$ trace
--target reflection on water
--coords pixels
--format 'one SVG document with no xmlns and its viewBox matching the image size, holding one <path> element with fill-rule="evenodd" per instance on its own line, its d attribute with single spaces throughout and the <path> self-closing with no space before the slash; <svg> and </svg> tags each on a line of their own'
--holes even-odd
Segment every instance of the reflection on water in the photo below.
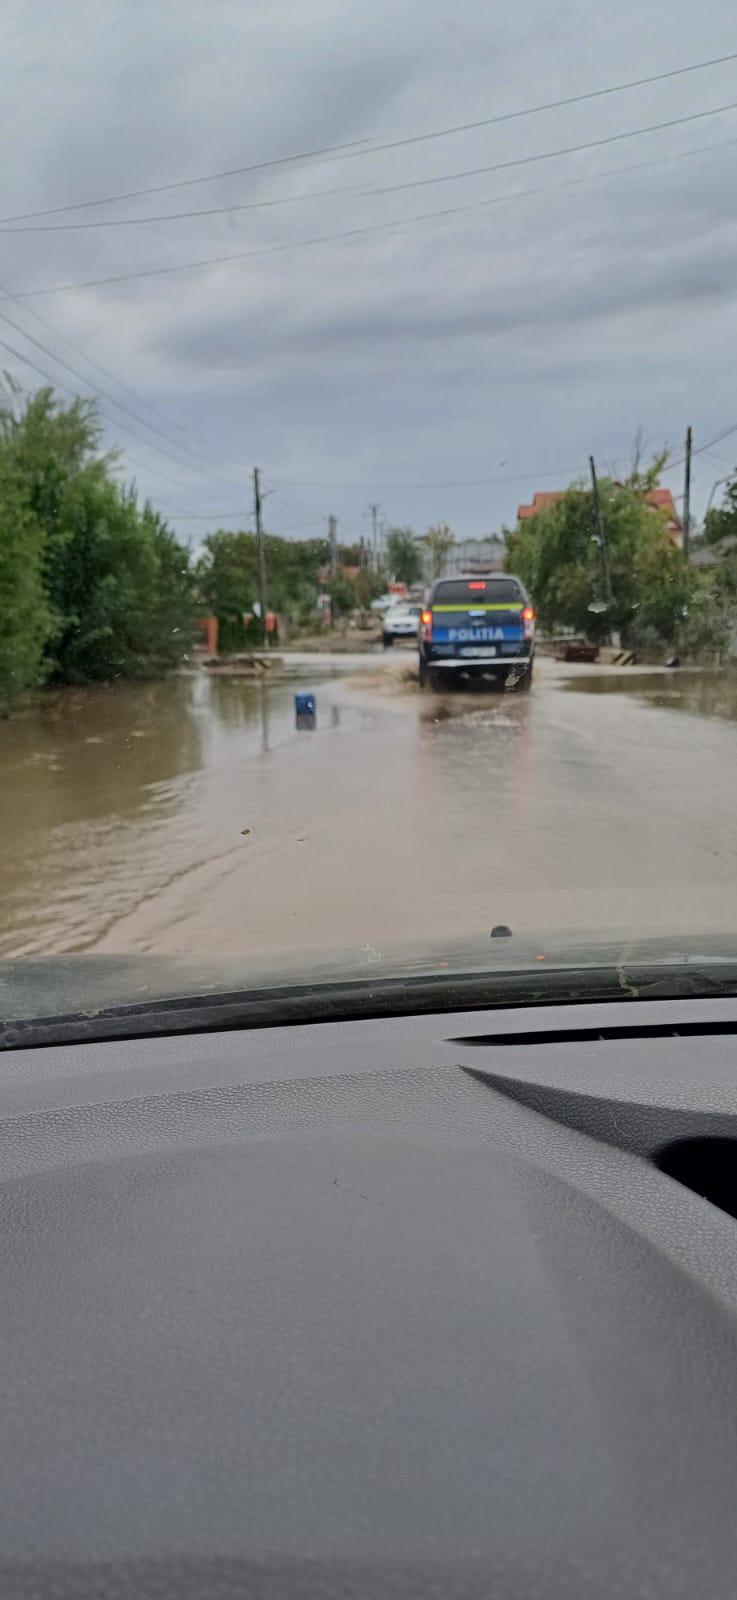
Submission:
<svg viewBox="0 0 737 1600">
<path fill-rule="evenodd" d="M 109 958 L 133 950 L 159 955 L 181 951 L 197 965 L 237 956 L 256 961 L 284 950 L 380 950 L 382 939 L 409 940 L 416 951 L 427 939 L 482 934 L 501 922 L 515 930 L 563 929 L 711 931 L 734 927 L 737 835 L 732 789 L 734 731 L 721 719 L 736 716 L 736 679 L 697 672 L 568 673 L 550 663 L 531 693 L 422 694 L 398 669 L 376 674 L 368 660 L 363 683 L 348 685 L 311 664 L 302 682 L 317 693 L 316 727 L 297 731 L 293 683 L 260 682 L 194 673 L 162 684 L 52 692 L 0 726 L 0 810 L 3 817 L 0 954 L 58 954 L 93 948 Z M 687 725 L 656 707 L 674 707 L 702 714 Z M 708 784 L 692 782 L 694 760 L 708 776 Z M 579 699 L 560 692 L 569 682 Z M 640 715 L 633 696 L 648 704 Z"/>
<path fill-rule="evenodd" d="M 248 757 L 268 755 L 294 735 L 293 687 L 193 674 L 154 684 L 128 684 L 47 691 L 33 704 L 0 725 L 0 804 L 3 820 L 2 893 L 0 897 L 0 956 L 80 949 L 95 942 L 109 924 L 179 875 L 231 849 L 248 819 L 248 797 L 255 780 Z"/>
<path fill-rule="evenodd" d="M 720 672 L 674 669 L 670 671 L 623 671 L 619 673 L 583 674 L 567 681 L 564 686 L 567 690 L 596 694 L 622 694 L 633 695 L 651 705 L 704 716 L 737 720 L 737 672 L 729 670 Z"/>
</svg>

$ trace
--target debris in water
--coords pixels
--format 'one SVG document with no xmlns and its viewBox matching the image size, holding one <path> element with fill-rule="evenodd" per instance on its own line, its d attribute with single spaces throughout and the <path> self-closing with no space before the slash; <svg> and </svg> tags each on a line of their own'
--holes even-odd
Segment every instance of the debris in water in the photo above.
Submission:
<svg viewBox="0 0 737 1600">
<path fill-rule="evenodd" d="M 316 726 L 316 699 L 313 693 L 298 693 L 294 695 L 295 711 L 295 723 L 297 730 L 314 730 Z"/>
<path fill-rule="evenodd" d="M 242 836 L 246 836 L 250 834 L 252 830 L 248 827 L 241 830 Z"/>
</svg>

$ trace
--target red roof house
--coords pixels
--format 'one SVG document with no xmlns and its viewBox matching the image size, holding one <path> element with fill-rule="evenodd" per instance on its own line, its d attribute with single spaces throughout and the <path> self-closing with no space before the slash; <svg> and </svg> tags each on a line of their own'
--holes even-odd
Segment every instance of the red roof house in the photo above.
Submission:
<svg viewBox="0 0 737 1600">
<path fill-rule="evenodd" d="M 683 538 L 683 528 L 670 490 L 666 488 L 654 488 L 646 492 L 644 497 L 647 504 L 655 510 L 663 512 L 667 515 L 667 529 L 672 543 L 680 548 Z M 531 503 L 518 506 L 518 521 L 525 521 L 537 514 L 540 510 L 562 498 L 567 491 L 535 492 Z"/>
</svg>

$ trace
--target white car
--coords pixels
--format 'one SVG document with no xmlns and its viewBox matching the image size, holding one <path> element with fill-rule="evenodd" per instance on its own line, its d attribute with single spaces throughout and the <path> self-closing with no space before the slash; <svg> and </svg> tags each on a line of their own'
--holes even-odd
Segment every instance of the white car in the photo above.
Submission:
<svg viewBox="0 0 737 1600">
<path fill-rule="evenodd" d="M 389 609 L 383 618 L 383 643 L 385 648 L 393 645 L 395 639 L 417 639 L 422 608 L 420 605 L 410 605 L 404 604 L 396 605 Z"/>
</svg>

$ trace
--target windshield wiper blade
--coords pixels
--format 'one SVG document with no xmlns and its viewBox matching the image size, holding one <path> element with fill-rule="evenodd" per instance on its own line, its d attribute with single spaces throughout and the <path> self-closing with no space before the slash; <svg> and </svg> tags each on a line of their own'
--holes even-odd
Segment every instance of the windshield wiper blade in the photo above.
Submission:
<svg viewBox="0 0 737 1600">
<path fill-rule="evenodd" d="M 737 996 L 737 961 L 683 961 L 584 966 L 509 969 L 341 981 L 185 995 L 54 1015 L 0 1019 L 0 1049 L 9 1050 L 119 1040 L 130 1038 L 258 1028 L 451 1011 L 563 1005 L 580 1002 L 704 998 Z"/>
</svg>

